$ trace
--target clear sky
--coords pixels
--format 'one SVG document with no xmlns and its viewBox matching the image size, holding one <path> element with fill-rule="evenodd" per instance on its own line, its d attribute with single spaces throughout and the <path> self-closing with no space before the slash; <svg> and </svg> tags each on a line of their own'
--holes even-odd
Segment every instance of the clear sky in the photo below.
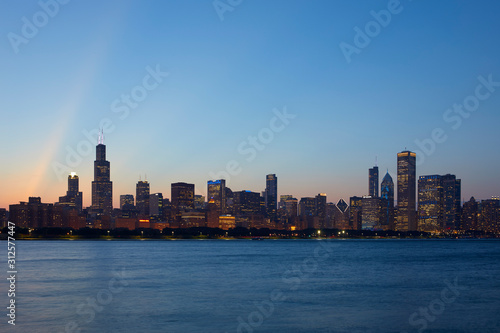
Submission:
<svg viewBox="0 0 500 333">
<path fill-rule="evenodd" d="M 92 146 L 83 131 L 97 131 L 104 119 L 107 158 L 111 163 L 114 205 L 118 206 L 119 194 L 135 193 L 135 183 L 146 175 L 153 193 L 160 192 L 170 198 L 170 183 L 180 181 L 195 183 L 197 194 L 204 194 L 210 176 L 226 169 L 229 161 L 239 164 L 226 184 L 234 190 L 264 191 L 266 174 L 275 173 L 278 177 L 278 194 L 292 194 L 299 198 L 325 192 L 332 202 L 368 193 L 368 171 L 377 157 L 382 179 L 387 169 L 396 181 L 396 154 L 406 148 L 421 153 L 416 175 L 453 173 L 462 179 L 462 197 L 484 199 L 500 194 L 499 164 L 500 76 L 500 1 L 487 1 L 388 1 L 270 0 L 218 1 L 207 0 L 145 1 L 70 1 L 64 4 L 45 0 L 45 12 L 36 0 L 0 1 L 0 76 L 2 128 L 1 137 L 0 208 L 40 195 L 43 202 L 55 202 L 67 191 L 67 171 L 75 171 L 80 177 L 80 187 L 84 194 L 84 207 L 90 204 L 97 135 L 91 138 Z M 273 117 L 284 110 L 291 115 L 284 125 Z M 453 112 L 453 105 L 465 103 L 471 111 Z M 261 136 L 255 149 L 249 137 Z M 426 141 L 425 149 L 418 147 L 416 140 Z M 434 146 L 428 144 L 435 130 Z M 126 95 L 135 95 L 126 105 Z M 156 78 L 147 75 L 157 70 Z"/>
</svg>

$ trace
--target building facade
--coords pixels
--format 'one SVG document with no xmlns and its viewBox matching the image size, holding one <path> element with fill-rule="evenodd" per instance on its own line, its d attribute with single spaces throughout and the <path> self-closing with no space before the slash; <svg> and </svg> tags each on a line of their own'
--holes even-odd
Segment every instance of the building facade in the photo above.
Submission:
<svg viewBox="0 0 500 333">
<path fill-rule="evenodd" d="M 416 153 L 408 151 L 404 151 L 397 154 L 397 189 L 398 197 L 397 195 L 398 204 L 396 230 L 401 231 L 417 231 L 416 210 Z"/>
</svg>

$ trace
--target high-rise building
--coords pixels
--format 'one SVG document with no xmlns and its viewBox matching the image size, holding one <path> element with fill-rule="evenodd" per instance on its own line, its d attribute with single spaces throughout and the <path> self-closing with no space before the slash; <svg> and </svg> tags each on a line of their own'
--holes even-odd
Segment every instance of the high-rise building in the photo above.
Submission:
<svg viewBox="0 0 500 333">
<path fill-rule="evenodd" d="M 156 194 L 151 194 L 149 197 L 149 214 L 153 220 L 158 221 L 162 219 L 163 214 L 162 209 L 163 211 L 163 197 L 162 193 L 154 193 Z"/>
<path fill-rule="evenodd" d="M 121 210 L 126 209 L 133 209 L 135 208 L 134 203 L 134 196 L 131 194 L 127 194 L 123 195 L 120 195 L 120 208 Z"/>
<path fill-rule="evenodd" d="M 111 215 L 113 209 L 112 198 L 112 183 L 110 180 L 110 162 L 106 160 L 106 147 L 104 144 L 104 137 L 102 131 L 98 140 L 98 144 L 96 147 L 96 159 L 94 162 L 94 180 L 92 183 L 92 210 L 97 213 L 101 213 L 107 215 Z"/>
<path fill-rule="evenodd" d="M 220 214 L 226 214 L 226 183 L 224 179 L 212 181 L 211 180 L 207 182 L 207 188 L 208 202 L 213 200 Z"/>
<path fill-rule="evenodd" d="M 297 217 L 298 209 L 298 200 L 295 198 L 291 197 L 284 200 L 284 208 L 286 212 L 286 216 L 290 218 L 294 218 Z"/>
<path fill-rule="evenodd" d="M 325 223 L 326 214 L 327 198 L 326 194 L 322 193 L 319 193 L 315 198 L 315 210 L 314 215 L 319 217 L 319 222 L 321 227 L 324 227 Z"/>
<path fill-rule="evenodd" d="M 136 185 L 136 208 L 139 214 L 140 215 L 144 217 L 149 217 L 150 215 L 150 185 L 147 180 L 141 181 L 140 179 Z"/>
<path fill-rule="evenodd" d="M 182 182 L 171 183 L 171 201 L 172 209 L 179 211 L 188 211 L 194 209 L 194 195 L 195 185 Z"/>
<path fill-rule="evenodd" d="M 372 197 L 378 197 L 379 195 L 379 171 L 378 166 L 374 166 L 374 167 L 369 169 L 369 191 L 368 195 Z"/>
<path fill-rule="evenodd" d="M 426 176 L 420 176 L 418 182 L 418 230 L 428 232 L 441 232 L 444 228 L 444 216 L 443 183 L 441 175 L 428 175 Z"/>
<path fill-rule="evenodd" d="M 350 221 L 349 212 L 349 206 L 343 199 L 339 199 L 337 203 L 327 203 L 327 216 L 325 220 L 324 227 L 327 228 L 348 229 L 352 229 L 349 222 Z"/>
<path fill-rule="evenodd" d="M 456 176 L 448 174 L 442 176 L 443 195 L 444 215 L 444 230 L 452 230 L 456 229 L 460 227 L 461 211 L 461 180 L 456 178 Z"/>
<path fill-rule="evenodd" d="M 393 180 L 387 170 L 386 174 L 383 179 L 381 185 L 381 197 L 387 199 L 390 207 L 394 207 L 394 185 Z"/>
<path fill-rule="evenodd" d="M 417 231 L 416 214 L 416 153 L 408 151 L 404 151 L 397 154 L 397 173 L 398 171 L 397 180 L 398 184 L 397 188 L 398 196 L 397 198 L 398 202 L 398 208 L 396 230 L 401 231 Z"/>
<path fill-rule="evenodd" d="M 500 230 L 500 199 L 497 197 L 493 197 L 492 199 L 482 200 L 480 204 L 480 212 L 479 216 L 478 223 L 480 230 L 487 232 L 498 233 Z"/>
<path fill-rule="evenodd" d="M 237 216 L 247 216 L 259 214 L 260 210 L 260 195 L 258 192 L 244 191 L 238 191 L 234 193 L 234 214 Z"/>
<path fill-rule="evenodd" d="M 430 232 L 453 230 L 460 226 L 460 222 L 461 208 L 460 204 L 461 192 L 461 181 L 454 175 L 446 174 L 448 175 L 438 175 L 420 176 L 418 182 L 418 230 Z"/>
<path fill-rule="evenodd" d="M 6 209 L 4 208 L 0 208 L 0 227 L 3 228 L 8 226 L 8 213 Z"/>
<path fill-rule="evenodd" d="M 387 229 L 394 229 L 394 186 L 393 179 L 387 171 L 382 181 L 381 186 L 381 204 L 383 208 L 383 218 L 382 225 L 386 226 Z"/>
<path fill-rule="evenodd" d="M 266 177 L 265 203 L 266 209 L 266 213 L 270 220 L 272 221 L 276 220 L 277 214 L 277 199 L 278 193 L 277 186 L 277 178 L 276 174 L 268 174 Z"/>
<path fill-rule="evenodd" d="M 381 205 L 381 201 L 379 197 L 364 196 L 361 201 L 362 207 L 361 212 L 362 218 L 362 229 L 367 230 L 373 230 L 381 228 L 382 212 Z"/>
<path fill-rule="evenodd" d="M 71 172 L 71 173 L 68 177 L 68 188 L 66 196 L 59 197 L 59 204 L 67 206 L 76 208 L 78 212 L 82 212 L 82 200 L 83 194 L 79 190 L 79 178 L 75 172 Z"/>
<path fill-rule="evenodd" d="M 311 197 L 304 197 L 300 199 L 299 206 L 299 214 L 301 217 L 314 216 L 316 208 L 316 202 L 315 198 Z"/>
<path fill-rule="evenodd" d="M 362 197 L 354 196 L 350 197 L 349 214 L 350 217 L 349 222 L 350 227 L 354 230 L 361 230 L 362 226 Z"/>
<path fill-rule="evenodd" d="M 194 200 L 195 209 L 200 210 L 205 209 L 206 207 L 205 197 L 201 195 L 195 195 Z"/>
<path fill-rule="evenodd" d="M 479 230 L 478 220 L 479 210 L 478 203 L 473 196 L 469 201 L 464 203 L 462 209 L 462 213 L 461 222 L 463 230 Z"/>
<path fill-rule="evenodd" d="M 285 201 L 289 199 L 293 198 L 293 195 L 280 195 L 280 201 L 278 203 L 278 210 L 286 208 L 285 207 Z"/>
</svg>

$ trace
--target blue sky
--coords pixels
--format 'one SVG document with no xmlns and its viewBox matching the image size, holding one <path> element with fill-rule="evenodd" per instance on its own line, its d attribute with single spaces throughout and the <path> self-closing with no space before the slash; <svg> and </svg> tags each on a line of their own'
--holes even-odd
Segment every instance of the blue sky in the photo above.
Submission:
<svg viewBox="0 0 500 333">
<path fill-rule="evenodd" d="M 229 179 L 228 186 L 235 190 L 263 191 L 267 173 L 277 173 L 280 194 L 292 194 L 298 197 L 327 193 L 329 202 L 355 195 L 366 195 L 368 190 L 368 168 L 373 166 L 377 156 L 382 178 L 387 168 L 395 180 L 397 152 L 406 149 L 421 151 L 415 142 L 431 138 L 433 129 L 440 128 L 446 137 L 417 167 L 417 175 L 454 173 L 462 180 L 462 196 L 484 199 L 500 194 L 498 143 L 500 87 L 495 88 L 456 129 L 442 118 L 446 110 L 475 94 L 479 76 L 500 82 L 500 45 L 498 41 L 500 5 L 497 1 L 401 1 L 389 23 L 372 36 L 370 43 L 347 61 L 339 45 L 345 43 L 355 46 L 355 26 L 363 30 L 374 18 L 370 11 L 387 10 L 391 1 L 266 1 L 262 0 L 244 1 L 219 16 L 212 1 L 73 1 L 58 5 L 58 11 L 45 22 L 39 21 L 38 32 L 13 48 L 12 34 L 23 37 L 23 16 L 31 23 L 44 18 L 38 1 L 0 2 L 1 99 L 0 106 L 3 122 L 1 153 L 4 158 L 0 175 L 0 208 L 36 195 L 46 202 L 53 202 L 66 191 L 66 174 L 54 172 L 54 165 L 65 165 L 80 175 L 80 186 L 84 193 L 84 205 L 89 205 L 95 152 L 80 154 L 78 164 L 67 166 L 68 147 L 76 151 L 87 140 L 81 131 L 97 129 L 101 120 L 108 118 L 114 128 L 105 134 L 116 206 L 120 194 L 133 193 L 140 175 L 147 175 L 152 190 L 170 197 L 170 183 L 180 181 L 195 183 L 197 194 L 205 194 L 209 174 L 225 170 L 229 160 L 239 162 L 240 172 Z M 258 152 L 252 161 L 238 152 L 238 146 L 268 127 L 277 109 L 297 116 Z M 112 103 L 142 85 L 144 76 L 157 67 L 169 74 L 123 119 L 112 109 Z"/>
</svg>

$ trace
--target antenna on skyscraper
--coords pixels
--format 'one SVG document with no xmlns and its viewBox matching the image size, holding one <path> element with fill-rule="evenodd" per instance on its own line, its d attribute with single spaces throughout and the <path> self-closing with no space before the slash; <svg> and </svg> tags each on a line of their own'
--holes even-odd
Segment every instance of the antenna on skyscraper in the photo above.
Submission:
<svg viewBox="0 0 500 333">
<path fill-rule="evenodd" d="M 139 181 L 141 181 L 141 175 L 139 175 Z"/>
<path fill-rule="evenodd" d="M 376 155 L 375 160 L 375 166 L 379 166 L 376 164 L 378 164 L 378 160 L 377 162 L 378 157 Z"/>
<path fill-rule="evenodd" d="M 98 144 L 104 144 L 104 139 L 103 130 L 101 129 L 100 128 L 98 140 Z"/>
</svg>

